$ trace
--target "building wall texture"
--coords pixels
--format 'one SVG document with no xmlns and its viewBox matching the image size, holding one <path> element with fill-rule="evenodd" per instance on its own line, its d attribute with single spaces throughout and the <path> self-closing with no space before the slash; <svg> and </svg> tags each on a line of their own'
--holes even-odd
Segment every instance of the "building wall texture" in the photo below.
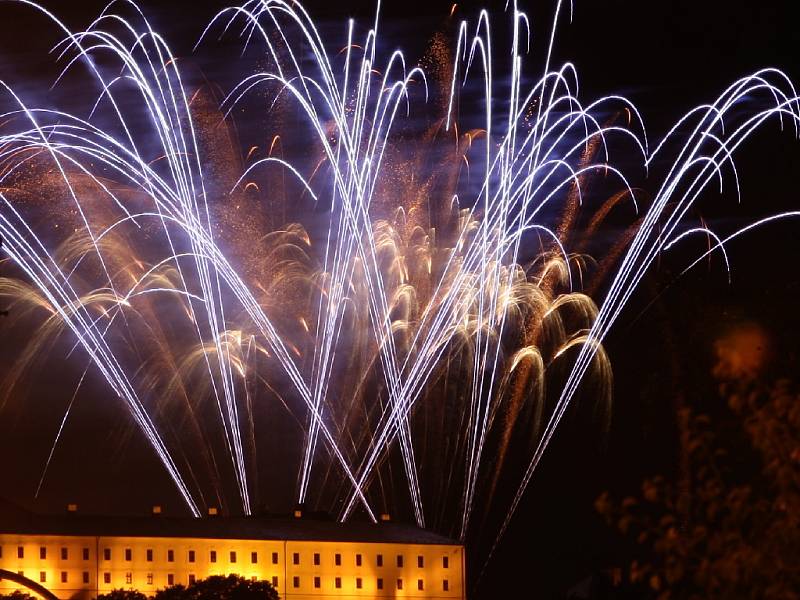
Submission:
<svg viewBox="0 0 800 600">
<path fill-rule="evenodd" d="M 0 569 L 22 574 L 50 590 L 61 599 L 88 600 L 113 589 L 136 589 L 149 595 L 172 584 L 186 584 L 213 575 L 234 574 L 272 582 L 283 599 L 290 600 L 360 599 L 372 598 L 461 599 L 465 598 L 463 547 L 455 544 L 422 544 L 363 541 L 236 539 L 189 537 L 165 537 L 61 535 L 0 533 Z M 7 593 L 20 587 L 6 580 L 0 580 L 0 593 Z"/>
</svg>

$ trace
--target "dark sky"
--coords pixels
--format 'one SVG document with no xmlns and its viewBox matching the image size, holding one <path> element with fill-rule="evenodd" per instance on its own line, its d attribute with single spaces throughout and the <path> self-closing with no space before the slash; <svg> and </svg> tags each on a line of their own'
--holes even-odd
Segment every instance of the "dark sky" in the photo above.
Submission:
<svg viewBox="0 0 800 600">
<path fill-rule="evenodd" d="M 729 247 L 734 273 L 730 286 L 720 262 L 677 279 L 690 255 L 678 253 L 661 261 L 653 275 L 647 279 L 606 344 L 614 367 L 615 395 L 611 430 L 605 435 L 596 434 L 590 421 L 576 417 L 566 423 L 529 489 L 524 509 L 485 577 L 495 590 L 516 591 L 538 583 L 543 591 L 561 589 L 600 565 L 618 550 L 592 513 L 592 501 L 602 489 L 631 490 L 644 475 L 670 468 L 672 457 L 671 399 L 678 392 L 700 399 L 715 392 L 710 376 L 713 340 L 736 324 L 752 320 L 766 326 L 786 361 L 793 361 L 798 348 L 793 336 L 800 323 L 794 304 L 800 283 L 795 264 L 799 248 L 797 223 L 783 223 L 752 234 Z M 768 2 L 705 1 L 575 0 L 574 23 L 563 20 L 557 34 L 556 59 L 576 63 L 585 99 L 604 94 L 624 94 L 641 109 L 651 140 L 656 140 L 682 114 L 699 103 L 711 101 L 730 82 L 763 66 L 779 67 L 800 83 L 800 31 L 791 17 L 791 0 Z M 178 511 L 179 502 L 161 468 L 133 431 L 122 445 L 119 434 L 129 430 L 122 405 L 111 403 L 78 404 L 67 433 L 69 443 L 59 449 L 39 500 L 32 498 L 54 431 L 52 401 L 63 407 L 65 400 L 57 361 L 49 361 L 49 370 L 37 375 L 31 398 L 0 411 L 0 455 L 8 459 L 0 487 L 0 494 L 41 510 L 52 510 L 76 499 L 90 511 L 115 506 L 128 513 L 159 501 Z M 768 214 L 800 206 L 795 180 L 800 168 L 800 142 L 771 123 L 746 144 L 737 159 L 744 200 L 739 207 L 733 194 L 709 192 L 702 217 L 727 229 Z M 0 77 L 32 94 L 49 71 L 45 53 L 56 32 L 39 28 L 43 21 L 26 10 L 4 2 L 0 6 Z M 452 4 L 440 1 L 384 0 L 384 43 L 421 53 Z M 168 37 L 178 55 L 188 56 L 198 33 L 223 2 L 141 2 L 155 24 Z M 371 18 L 373 2 L 306 2 L 328 32 L 343 40 L 345 18 L 354 16 L 364 23 Z M 534 56 L 541 56 L 552 16 L 552 2 L 538 0 L 522 7 L 533 17 Z M 86 24 L 104 2 L 46 2 L 74 28 Z M 458 3 L 462 16 L 474 17 L 479 7 L 488 6 L 500 31 L 504 1 Z M 8 363 L 19 353 L 19 340 L 1 336 L 0 356 Z M 200 51 L 207 76 L 223 85 L 227 74 L 210 72 L 211 45 Z"/>
</svg>

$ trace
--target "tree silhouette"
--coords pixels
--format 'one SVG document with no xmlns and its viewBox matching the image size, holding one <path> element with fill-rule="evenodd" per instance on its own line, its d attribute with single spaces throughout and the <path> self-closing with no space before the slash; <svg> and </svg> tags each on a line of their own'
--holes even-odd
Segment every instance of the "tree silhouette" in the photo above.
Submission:
<svg viewBox="0 0 800 600">
<path fill-rule="evenodd" d="M 728 408 L 725 416 L 713 418 L 684 407 L 678 418 L 688 425 L 682 440 L 689 464 L 688 495 L 666 476 L 651 477 L 643 482 L 640 495 L 615 502 L 607 492 L 597 500 L 596 507 L 609 523 L 634 540 L 642 552 L 628 566 L 628 584 L 661 600 L 679 598 L 800 600 L 800 393 L 792 383 L 782 379 L 768 384 L 750 379 L 720 385 Z"/>
<path fill-rule="evenodd" d="M 251 581 L 237 575 L 229 575 L 227 576 L 213 576 L 195 582 L 186 587 L 179 585 L 171 586 L 155 593 L 155 600 L 279 600 L 278 594 L 274 587 L 267 581 Z"/>
<path fill-rule="evenodd" d="M 133 590 L 116 589 L 107 593 L 99 595 L 96 600 L 148 600 L 147 596 L 139 591 Z"/>
</svg>

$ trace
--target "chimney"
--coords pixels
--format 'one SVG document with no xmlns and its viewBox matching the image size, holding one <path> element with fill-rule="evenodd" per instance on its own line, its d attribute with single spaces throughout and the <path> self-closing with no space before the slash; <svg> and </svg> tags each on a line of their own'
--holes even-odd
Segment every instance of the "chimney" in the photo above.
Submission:
<svg viewBox="0 0 800 600">
<path fill-rule="evenodd" d="M 161 515 L 162 513 L 162 506 L 160 505 L 153 505 L 152 508 L 152 515 Z"/>
<path fill-rule="evenodd" d="M 76 513 L 78 510 L 78 505 L 74 503 L 69 503 L 67 506 L 67 512 L 70 513 Z"/>
<path fill-rule="evenodd" d="M 208 516 L 217 516 L 218 514 L 218 508 L 213 506 L 208 508 Z"/>
<path fill-rule="evenodd" d="M 380 522 L 390 522 L 391 520 L 391 515 L 388 513 L 381 513 L 379 518 Z"/>
</svg>

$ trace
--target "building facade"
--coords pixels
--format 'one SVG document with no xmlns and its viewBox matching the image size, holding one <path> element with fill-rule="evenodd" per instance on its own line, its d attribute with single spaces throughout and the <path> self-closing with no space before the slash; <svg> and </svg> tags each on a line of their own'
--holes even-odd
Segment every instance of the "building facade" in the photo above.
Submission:
<svg viewBox="0 0 800 600">
<path fill-rule="evenodd" d="M 186 584 L 213 575 L 237 574 L 247 578 L 270 581 L 285 600 L 365 599 L 370 598 L 464 599 L 464 559 L 463 546 L 424 530 L 392 523 L 368 524 L 345 524 L 301 518 L 283 519 L 210 517 L 199 519 L 179 519 L 156 516 L 144 518 L 100 518 L 70 514 L 64 517 L 41 517 L 28 514 L 9 519 L 0 519 L 0 570 L 21 576 L 47 589 L 59 599 L 88 600 L 113 589 L 135 589 L 149 595 L 173 584 Z M 0 579 L 0 594 L 23 588 L 9 579 Z"/>
</svg>

